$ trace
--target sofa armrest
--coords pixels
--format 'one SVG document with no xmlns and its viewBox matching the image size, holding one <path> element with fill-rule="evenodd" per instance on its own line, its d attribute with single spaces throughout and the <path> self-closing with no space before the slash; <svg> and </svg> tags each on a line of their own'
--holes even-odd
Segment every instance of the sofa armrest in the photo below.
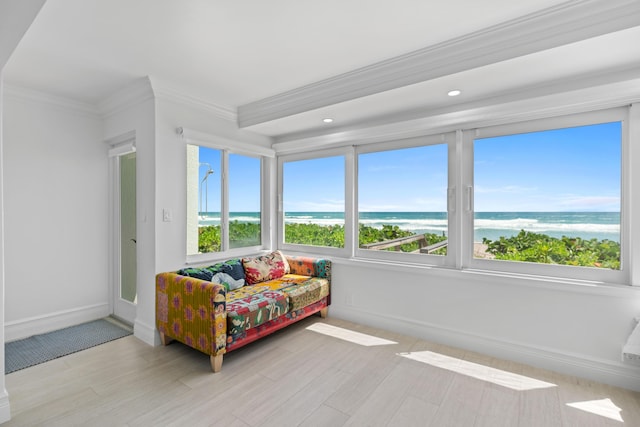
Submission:
<svg viewBox="0 0 640 427">
<path fill-rule="evenodd" d="M 331 283 L 331 261 L 327 259 L 310 257 L 295 256 L 285 255 L 290 267 L 290 273 L 295 274 L 325 278 Z"/>
<path fill-rule="evenodd" d="M 177 340 L 191 347 L 213 356 L 224 354 L 226 349 L 226 290 L 224 286 L 195 278 L 179 275 L 173 272 L 156 274 L 156 324 L 159 332 L 167 337 Z"/>
</svg>

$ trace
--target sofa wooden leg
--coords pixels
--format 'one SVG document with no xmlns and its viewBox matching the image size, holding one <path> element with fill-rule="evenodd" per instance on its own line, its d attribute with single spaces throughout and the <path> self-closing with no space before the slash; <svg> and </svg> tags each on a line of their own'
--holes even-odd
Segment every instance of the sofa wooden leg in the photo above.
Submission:
<svg viewBox="0 0 640 427">
<path fill-rule="evenodd" d="M 319 313 L 321 318 L 326 318 L 328 314 L 328 307 L 325 307 L 321 309 Z"/>
<path fill-rule="evenodd" d="M 223 355 L 211 355 L 210 357 L 210 361 L 213 372 L 216 373 L 220 372 L 222 367 L 223 359 Z"/>
<path fill-rule="evenodd" d="M 171 338 L 167 337 L 164 333 L 160 332 L 160 340 L 162 345 L 165 346 L 166 346 L 172 342 L 174 340 Z"/>
</svg>

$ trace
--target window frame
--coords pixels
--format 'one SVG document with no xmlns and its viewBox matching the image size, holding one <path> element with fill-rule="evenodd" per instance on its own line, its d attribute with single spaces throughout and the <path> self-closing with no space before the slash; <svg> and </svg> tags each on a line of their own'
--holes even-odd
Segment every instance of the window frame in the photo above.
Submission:
<svg viewBox="0 0 640 427">
<path fill-rule="evenodd" d="M 629 170 L 625 161 L 629 148 L 629 107 L 620 107 L 603 110 L 580 113 L 484 127 L 464 131 L 461 163 L 462 171 L 461 193 L 459 199 L 462 204 L 462 258 L 461 263 L 463 269 L 488 271 L 511 274 L 569 280 L 577 280 L 594 283 L 630 283 L 630 266 L 631 258 L 629 252 L 630 211 L 628 190 Z M 613 270 L 585 267 L 531 263 L 525 262 L 481 259 L 473 258 L 474 224 L 474 146 L 475 139 L 495 137 L 573 127 L 600 124 L 609 122 L 621 122 L 620 207 L 620 230 L 621 266 L 620 270 Z"/>
<path fill-rule="evenodd" d="M 457 136 L 455 131 L 446 133 L 360 145 L 355 147 L 354 164 L 354 235 L 354 256 L 358 258 L 394 262 L 401 262 L 422 265 L 449 267 L 455 266 L 456 256 L 459 250 L 458 245 L 457 217 L 455 197 L 455 185 L 458 168 L 456 160 L 456 146 Z M 358 163 L 360 154 L 373 153 L 431 146 L 445 143 L 447 147 L 447 192 L 446 201 L 448 246 L 446 255 L 417 254 L 387 251 L 380 251 L 363 249 L 359 247 L 359 201 L 358 194 L 359 184 Z"/>
<path fill-rule="evenodd" d="M 276 239 L 277 247 L 286 251 L 314 254 L 325 256 L 351 257 L 353 253 L 353 241 L 354 237 L 353 222 L 353 147 L 342 147 L 342 148 L 322 150 L 278 156 L 277 173 L 277 235 Z M 284 163 L 344 156 L 344 164 L 345 168 L 344 185 L 345 208 L 344 215 L 344 248 L 338 248 L 288 243 L 284 241 L 285 232 L 284 211 L 283 207 L 284 203 Z"/>
<path fill-rule="evenodd" d="M 221 250 L 216 252 L 188 254 L 185 247 L 186 265 L 199 264 L 220 259 L 226 259 L 266 250 L 272 246 L 269 230 L 270 225 L 267 220 L 270 206 L 268 194 L 269 169 L 269 159 L 275 157 L 275 151 L 269 148 L 261 147 L 208 134 L 179 127 L 178 133 L 182 135 L 185 151 L 188 145 L 192 145 L 221 151 L 221 205 L 220 220 Z M 260 213 L 261 245 L 229 249 L 229 187 L 229 154 L 235 154 L 260 159 L 260 167 Z M 186 246 L 187 221 L 185 221 L 185 244 Z M 187 205 L 186 194 L 185 190 L 185 206 Z M 185 174 L 187 173 L 185 158 Z"/>
</svg>

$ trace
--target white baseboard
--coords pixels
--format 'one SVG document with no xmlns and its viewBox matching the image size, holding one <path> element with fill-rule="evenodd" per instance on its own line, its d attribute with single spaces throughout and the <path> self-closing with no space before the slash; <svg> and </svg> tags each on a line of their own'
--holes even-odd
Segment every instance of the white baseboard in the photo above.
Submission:
<svg viewBox="0 0 640 427">
<path fill-rule="evenodd" d="M 160 346 L 160 339 L 159 334 L 154 327 L 152 327 L 136 319 L 134 323 L 134 336 L 139 339 L 148 344 L 154 346 Z"/>
<path fill-rule="evenodd" d="M 5 342 L 8 342 L 76 325 L 109 316 L 110 312 L 108 303 L 104 303 L 51 313 L 40 316 L 14 321 L 5 322 Z"/>
<path fill-rule="evenodd" d="M 10 407 L 9 396 L 6 390 L 2 390 L 2 392 L 0 395 L 0 424 L 7 422 L 11 419 L 11 414 Z"/>
<path fill-rule="evenodd" d="M 473 334 L 463 331 L 446 328 L 411 319 L 394 317 L 378 313 L 372 313 L 358 308 L 332 304 L 330 310 L 330 316 L 387 330 L 454 347 L 525 364 L 569 375 L 587 379 L 635 391 L 640 391 L 640 367 L 626 365 L 621 361 L 616 363 L 608 360 L 600 360 L 544 348 L 531 346 L 521 343 L 510 342 Z"/>
</svg>

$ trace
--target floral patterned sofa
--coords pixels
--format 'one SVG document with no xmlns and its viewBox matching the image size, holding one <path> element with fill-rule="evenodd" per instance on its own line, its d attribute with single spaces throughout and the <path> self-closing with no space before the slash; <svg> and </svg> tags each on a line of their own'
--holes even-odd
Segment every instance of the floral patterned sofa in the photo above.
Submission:
<svg viewBox="0 0 640 427">
<path fill-rule="evenodd" d="M 220 372 L 224 354 L 272 333 L 290 324 L 317 313 L 326 318 L 330 297 L 331 263 L 328 259 L 287 256 L 278 251 L 262 256 L 230 260 L 201 268 L 187 268 L 174 272 L 159 273 L 156 277 L 156 323 L 163 346 L 176 340 L 209 355 L 213 372 Z"/>
</svg>

